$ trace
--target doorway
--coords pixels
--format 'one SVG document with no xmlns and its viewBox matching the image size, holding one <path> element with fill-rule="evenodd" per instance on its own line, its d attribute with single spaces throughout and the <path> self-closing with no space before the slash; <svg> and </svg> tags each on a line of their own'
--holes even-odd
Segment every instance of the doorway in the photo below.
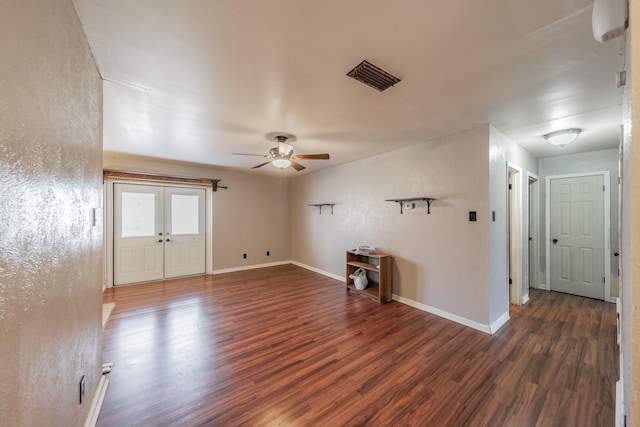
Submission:
<svg viewBox="0 0 640 427">
<path fill-rule="evenodd" d="M 115 183 L 113 193 L 113 275 L 114 285 L 119 285 L 199 274 L 204 274 L 206 269 L 205 190 L 200 188 L 192 188 L 155 185 Z"/>
<path fill-rule="evenodd" d="M 610 213 L 609 204 L 609 171 L 590 173 L 547 177 L 546 182 L 547 200 L 546 219 L 547 227 L 546 260 L 548 272 L 548 289 L 606 301 L 610 301 L 610 277 L 609 240 Z"/>
</svg>

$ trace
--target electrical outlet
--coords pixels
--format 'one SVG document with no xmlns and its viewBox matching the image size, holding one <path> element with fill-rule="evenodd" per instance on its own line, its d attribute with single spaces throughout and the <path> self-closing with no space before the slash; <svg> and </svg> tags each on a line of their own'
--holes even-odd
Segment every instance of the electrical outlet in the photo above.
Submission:
<svg viewBox="0 0 640 427">
<path fill-rule="evenodd" d="M 243 259 L 246 259 L 247 258 L 247 254 L 245 252 L 243 255 Z"/>
<path fill-rule="evenodd" d="M 270 251 L 266 251 L 266 255 L 269 256 L 270 256 Z"/>
<path fill-rule="evenodd" d="M 477 212 L 475 211 L 469 211 L 469 221 L 475 222 L 476 220 L 477 222 Z"/>
<path fill-rule="evenodd" d="M 84 374 L 81 378 L 79 385 L 79 403 L 82 404 L 84 399 L 85 391 L 85 378 Z"/>
</svg>

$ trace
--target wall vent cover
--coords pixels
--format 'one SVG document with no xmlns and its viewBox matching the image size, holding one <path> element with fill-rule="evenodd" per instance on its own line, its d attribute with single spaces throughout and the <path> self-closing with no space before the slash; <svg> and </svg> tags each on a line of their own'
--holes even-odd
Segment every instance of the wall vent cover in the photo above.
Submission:
<svg viewBox="0 0 640 427">
<path fill-rule="evenodd" d="M 363 61 L 346 74 L 350 77 L 376 89 L 381 92 L 401 81 L 400 79 L 365 60 Z"/>
</svg>

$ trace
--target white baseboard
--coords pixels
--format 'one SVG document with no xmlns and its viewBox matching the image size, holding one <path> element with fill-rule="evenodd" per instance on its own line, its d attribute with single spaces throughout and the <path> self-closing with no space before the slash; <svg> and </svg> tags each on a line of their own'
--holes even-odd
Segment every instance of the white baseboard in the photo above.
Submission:
<svg viewBox="0 0 640 427">
<path fill-rule="evenodd" d="M 392 299 L 399 302 L 421 310 L 455 322 L 472 328 L 491 335 L 493 326 L 485 325 L 465 318 L 422 303 L 393 294 Z M 508 312 L 507 314 L 507 321 L 508 319 Z"/>
<path fill-rule="evenodd" d="M 108 385 L 108 381 L 104 375 L 102 375 L 99 381 L 94 394 L 88 416 L 85 422 L 85 427 L 95 427 L 101 407 L 107 390 Z"/>
<path fill-rule="evenodd" d="M 529 295 L 528 293 L 522 297 L 522 299 L 521 304 L 524 305 L 529 302 L 530 298 L 529 299 Z"/>
<path fill-rule="evenodd" d="M 624 391 L 623 386 L 623 380 L 621 379 L 616 382 L 615 420 L 615 427 L 626 427 L 624 416 L 623 401 L 623 395 Z"/>
<path fill-rule="evenodd" d="M 340 276 L 320 269 L 292 260 L 290 263 L 295 265 L 309 270 L 326 276 L 340 281 L 345 282 L 346 281 L 345 277 Z"/>
<path fill-rule="evenodd" d="M 508 310 L 497 320 L 490 326 L 490 332 L 488 332 L 492 335 L 496 333 L 503 325 L 507 323 L 510 318 Z"/>
<path fill-rule="evenodd" d="M 217 270 L 213 270 L 212 274 L 216 275 L 219 274 L 235 272 L 243 271 L 261 268 L 276 266 L 290 264 L 292 261 L 282 261 L 278 262 L 267 263 L 254 265 L 236 267 L 230 268 Z"/>
</svg>

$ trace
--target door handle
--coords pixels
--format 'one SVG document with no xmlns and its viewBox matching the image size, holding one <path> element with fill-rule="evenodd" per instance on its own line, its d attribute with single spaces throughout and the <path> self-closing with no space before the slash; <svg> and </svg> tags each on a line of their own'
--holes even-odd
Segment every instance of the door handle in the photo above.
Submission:
<svg viewBox="0 0 640 427">
<path fill-rule="evenodd" d="M 619 256 L 619 252 L 615 252 L 614 255 L 614 256 L 618 257 Z"/>
<path fill-rule="evenodd" d="M 171 240 L 170 239 L 166 239 L 166 242 L 170 242 Z"/>
<path fill-rule="evenodd" d="M 161 239 L 159 239 L 158 242 L 161 243 L 164 241 Z"/>
<path fill-rule="evenodd" d="M 554 244 L 558 243 L 558 239 L 555 238 L 552 240 L 553 244 Z"/>
<path fill-rule="evenodd" d="M 159 232 L 158 235 L 161 236 L 164 234 L 161 232 Z"/>
</svg>

